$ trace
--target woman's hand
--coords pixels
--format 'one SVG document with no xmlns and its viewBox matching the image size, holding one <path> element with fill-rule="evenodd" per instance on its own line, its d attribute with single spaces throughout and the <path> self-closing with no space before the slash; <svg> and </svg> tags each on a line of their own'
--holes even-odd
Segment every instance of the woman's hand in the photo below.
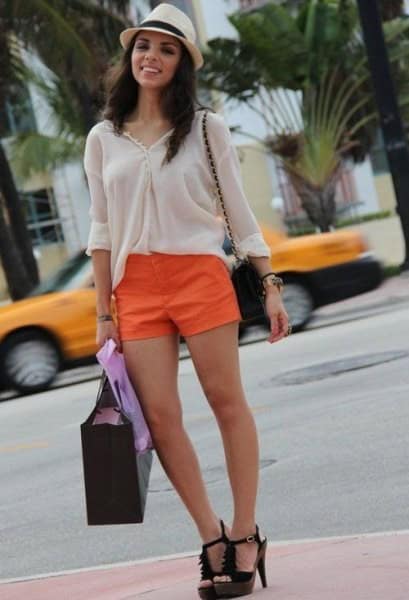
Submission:
<svg viewBox="0 0 409 600">
<path fill-rule="evenodd" d="M 101 348 L 108 339 L 112 339 L 115 343 L 118 350 L 121 352 L 121 345 L 117 328 L 114 321 L 104 321 L 102 322 L 97 322 L 96 342 L 99 349 Z"/>
<path fill-rule="evenodd" d="M 267 340 L 271 343 L 277 342 L 288 335 L 289 322 L 288 315 L 283 304 L 281 294 L 277 287 L 270 287 L 266 289 L 265 304 L 265 311 L 270 321 L 271 332 Z"/>
</svg>

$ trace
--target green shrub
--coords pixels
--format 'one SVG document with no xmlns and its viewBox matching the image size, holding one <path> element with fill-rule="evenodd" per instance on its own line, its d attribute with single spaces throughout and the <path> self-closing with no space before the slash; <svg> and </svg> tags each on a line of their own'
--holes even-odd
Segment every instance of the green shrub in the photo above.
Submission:
<svg viewBox="0 0 409 600">
<path fill-rule="evenodd" d="M 387 278 L 399 275 L 401 271 L 400 269 L 400 265 L 384 265 L 383 268 L 383 273 L 385 277 L 386 278 Z"/>
<path fill-rule="evenodd" d="M 393 215 L 393 211 L 386 210 L 384 211 L 380 211 L 375 213 L 371 213 L 342 219 L 338 219 L 335 225 L 335 229 L 341 228 L 345 227 L 375 220 L 385 219 Z M 302 225 L 302 226 L 288 230 L 288 237 L 295 237 L 317 233 L 315 228 L 310 225 Z"/>
<path fill-rule="evenodd" d="M 388 210 L 383 211 L 361 215 L 344 219 L 339 219 L 336 223 L 335 227 L 340 228 L 352 225 L 386 218 L 392 216 L 392 212 Z"/>
<path fill-rule="evenodd" d="M 312 234 L 317 233 L 314 227 L 303 227 L 302 228 L 298 228 L 296 229 L 290 230 L 287 232 L 289 237 L 295 237 Z"/>
</svg>

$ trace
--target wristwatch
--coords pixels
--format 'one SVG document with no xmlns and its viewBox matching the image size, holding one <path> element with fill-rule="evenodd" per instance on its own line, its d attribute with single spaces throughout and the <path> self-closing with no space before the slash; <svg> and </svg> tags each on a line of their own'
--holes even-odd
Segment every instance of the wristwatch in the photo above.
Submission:
<svg viewBox="0 0 409 600">
<path fill-rule="evenodd" d="M 274 287 L 278 288 L 279 292 L 281 293 L 283 286 L 284 288 L 284 283 L 282 279 L 273 273 L 270 273 L 261 278 L 261 280 L 265 290 L 269 287 Z"/>
</svg>

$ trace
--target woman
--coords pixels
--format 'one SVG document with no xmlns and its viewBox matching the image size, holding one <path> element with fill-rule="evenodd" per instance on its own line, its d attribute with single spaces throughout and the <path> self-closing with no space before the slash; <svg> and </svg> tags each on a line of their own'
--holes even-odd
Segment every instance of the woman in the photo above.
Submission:
<svg viewBox="0 0 409 600">
<path fill-rule="evenodd" d="M 184 13 L 169 4 L 161 4 L 138 26 L 121 32 L 120 40 L 124 50 L 122 62 L 111 76 L 104 118 L 88 134 L 84 162 L 91 194 L 91 228 L 87 253 L 92 256 L 97 298 L 97 342 L 99 346 L 111 337 L 123 351 L 129 375 L 141 401 L 159 459 L 195 523 L 202 540 L 202 579 L 198 589 L 201 598 L 232 597 L 252 592 L 256 567 L 263 576 L 266 539 L 260 535 L 254 519 L 258 478 L 258 443 L 254 421 L 246 401 L 240 378 L 237 341 L 240 314 L 223 250 L 224 226 L 218 217 L 212 175 L 208 163 L 201 129 L 203 114 L 195 100 L 195 72 L 203 63 L 191 21 Z M 234 503 L 234 519 L 230 529 L 213 512 L 204 484 L 195 452 L 182 424 L 182 412 L 177 387 L 179 334 L 184 336 L 202 387 L 221 430 Z M 238 162 L 227 127 L 219 115 L 208 113 L 208 133 L 233 230 L 240 252 L 249 257 L 261 277 L 271 274 L 269 251 L 243 193 Z M 271 321 L 270 342 L 278 341 L 288 334 L 288 319 L 274 275 L 264 277 L 266 312 Z M 111 315 L 111 294 L 116 300 L 118 329 Z"/>
</svg>

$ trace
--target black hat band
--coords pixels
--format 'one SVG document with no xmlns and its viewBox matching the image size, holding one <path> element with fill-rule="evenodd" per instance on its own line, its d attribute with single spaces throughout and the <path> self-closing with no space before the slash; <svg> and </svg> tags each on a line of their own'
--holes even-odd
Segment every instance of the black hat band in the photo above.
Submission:
<svg viewBox="0 0 409 600">
<path fill-rule="evenodd" d="M 159 28 L 170 33 L 172 33 L 178 36 L 182 37 L 186 39 L 186 35 L 180 30 L 172 25 L 169 24 L 165 22 L 157 20 L 149 20 L 151 21 L 146 21 L 141 23 L 140 28 L 151 27 Z"/>
</svg>

